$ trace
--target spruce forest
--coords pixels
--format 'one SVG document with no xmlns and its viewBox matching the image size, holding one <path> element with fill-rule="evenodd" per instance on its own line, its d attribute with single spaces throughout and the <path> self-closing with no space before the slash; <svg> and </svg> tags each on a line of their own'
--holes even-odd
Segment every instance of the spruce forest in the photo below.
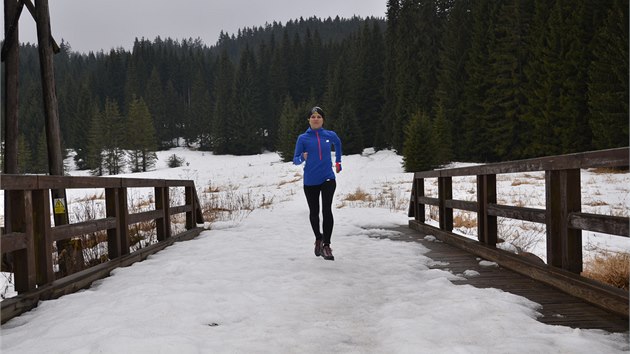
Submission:
<svg viewBox="0 0 630 354">
<path fill-rule="evenodd" d="M 403 155 L 406 171 L 428 170 L 452 161 L 491 162 L 628 146 L 628 0 L 431 0 L 388 0 L 386 18 L 309 18 L 239 30 L 237 34 L 220 33 L 217 43 L 209 47 L 198 39 L 175 40 L 170 38 L 136 39 L 131 51 L 119 48 L 93 53 L 73 53 L 70 43 L 61 42 L 61 52 L 55 55 L 55 76 L 64 149 L 74 150 L 76 165 L 97 175 L 151 170 L 155 163 L 155 151 L 185 144 L 217 154 L 245 155 L 277 150 L 285 161 L 291 161 L 296 137 L 307 128 L 308 108 L 318 104 L 326 113 L 325 128 L 335 130 L 343 142 L 344 154 L 360 153 L 365 147 L 391 148 Z M 20 173 L 44 173 L 48 172 L 37 46 L 29 44 L 20 45 L 20 142 Z"/>
</svg>

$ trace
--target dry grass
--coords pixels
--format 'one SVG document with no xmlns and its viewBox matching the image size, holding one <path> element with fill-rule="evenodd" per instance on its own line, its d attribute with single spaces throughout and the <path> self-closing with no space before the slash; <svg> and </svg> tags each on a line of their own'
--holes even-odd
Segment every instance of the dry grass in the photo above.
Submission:
<svg viewBox="0 0 630 354">
<path fill-rule="evenodd" d="M 524 185 L 533 184 L 532 182 L 527 180 L 516 179 L 512 181 L 511 186 L 515 186 Z"/>
<path fill-rule="evenodd" d="M 630 264 L 630 253 L 625 252 L 621 253 L 601 251 L 591 259 L 586 261 L 584 267 L 583 276 L 612 285 L 625 290 L 629 290 Z"/>
<path fill-rule="evenodd" d="M 373 199 L 371 195 L 359 187 L 358 186 L 354 193 L 351 193 L 346 195 L 342 200 L 353 202 L 359 201 L 366 202 L 371 202 Z"/>
<path fill-rule="evenodd" d="M 105 193 L 103 192 L 102 191 L 99 195 L 95 194 L 89 195 L 79 199 L 74 200 L 73 202 L 76 203 L 81 203 L 91 201 L 100 200 L 104 200 L 105 198 Z"/>
<path fill-rule="evenodd" d="M 609 204 L 603 201 L 599 200 L 594 200 L 586 204 L 592 207 L 601 206 L 605 206 L 609 205 Z"/>
<path fill-rule="evenodd" d="M 469 229 L 476 228 L 478 224 L 476 216 L 471 216 L 471 213 L 461 213 L 463 214 L 458 214 L 453 217 L 453 227 L 458 228 L 465 228 Z"/>
<path fill-rule="evenodd" d="M 284 185 L 294 183 L 300 181 L 302 179 L 299 175 L 298 177 L 294 177 L 293 179 L 287 180 L 283 180 L 279 182 L 278 187 L 279 188 Z"/>
</svg>

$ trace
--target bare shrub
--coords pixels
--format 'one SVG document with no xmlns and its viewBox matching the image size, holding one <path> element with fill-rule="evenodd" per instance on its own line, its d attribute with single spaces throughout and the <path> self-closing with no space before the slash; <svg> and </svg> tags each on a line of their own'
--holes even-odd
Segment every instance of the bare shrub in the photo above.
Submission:
<svg viewBox="0 0 630 354">
<path fill-rule="evenodd" d="M 201 211 L 205 221 L 210 223 L 218 221 L 234 221 L 241 220 L 251 213 L 255 209 L 259 207 L 269 208 L 273 203 L 275 198 L 268 198 L 263 194 L 261 200 L 257 203 L 250 188 L 245 192 L 241 192 L 237 187 L 230 185 L 223 187 L 214 187 L 206 189 L 208 190 L 215 190 L 218 192 L 207 193 L 209 192 L 199 192 Z"/>
<path fill-rule="evenodd" d="M 497 228 L 498 234 L 505 240 L 503 241 L 515 246 L 519 253 L 530 252 L 544 239 L 544 235 L 546 231 L 545 225 L 526 221 L 514 220 L 499 217 L 497 220 Z"/>
<path fill-rule="evenodd" d="M 90 266 L 102 263 L 108 261 L 107 236 L 106 230 L 96 232 L 82 235 L 74 239 L 75 242 L 80 243 L 80 248 L 83 254 L 83 261 L 86 266 Z M 71 222 L 76 223 L 104 218 L 106 215 L 104 197 L 103 193 L 99 196 L 95 195 L 87 197 L 71 203 L 69 208 L 70 212 Z M 53 256 L 53 266 L 58 266 L 58 258 Z"/>
<path fill-rule="evenodd" d="M 591 258 L 586 261 L 584 265 L 585 270 L 582 273 L 583 276 L 623 289 L 627 291 L 629 288 L 630 266 L 630 253 L 624 252 L 599 251 Z"/>
</svg>

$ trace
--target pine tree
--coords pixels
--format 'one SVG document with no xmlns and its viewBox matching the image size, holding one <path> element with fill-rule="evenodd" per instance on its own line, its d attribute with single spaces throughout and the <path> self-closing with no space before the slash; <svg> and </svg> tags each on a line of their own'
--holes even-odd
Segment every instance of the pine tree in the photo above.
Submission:
<svg viewBox="0 0 630 354">
<path fill-rule="evenodd" d="M 278 136 L 278 140 L 276 144 L 278 148 L 278 152 L 283 161 L 286 162 L 292 161 L 297 137 L 296 134 L 296 118 L 299 114 L 289 95 L 287 95 L 284 100 L 283 109 L 279 119 Z"/>
<path fill-rule="evenodd" d="M 101 133 L 103 137 L 104 167 L 110 175 L 116 175 L 122 173 L 125 165 L 123 147 L 125 143 L 126 134 L 124 132 L 125 122 L 123 117 L 119 111 L 118 104 L 113 100 L 107 99 L 103 112 L 101 126 L 106 128 Z"/>
<path fill-rule="evenodd" d="M 487 152 L 488 160 L 499 161 L 513 159 L 522 156 L 523 144 L 520 140 L 520 134 L 522 130 L 520 124 L 523 114 L 523 108 L 526 104 L 524 66 L 528 59 L 526 43 L 532 10 L 527 7 L 529 3 L 518 0 L 513 0 L 509 2 L 503 2 L 500 9 L 488 43 L 489 60 L 486 75 L 493 80 L 490 84 L 483 102 L 483 114 L 488 123 L 487 131 L 484 135 L 493 150 Z"/>
<path fill-rule="evenodd" d="M 399 42 L 403 40 L 397 34 L 399 30 L 400 5 L 400 0 L 388 0 L 386 13 L 387 21 L 387 26 L 385 32 L 385 51 L 383 73 L 383 93 L 384 103 L 382 107 L 381 114 L 382 124 L 384 128 L 383 136 L 379 139 L 383 143 L 378 143 L 383 147 L 388 147 L 393 145 L 392 139 L 394 135 L 396 111 L 396 71 L 398 59 L 398 52 Z"/>
<path fill-rule="evenodd" d="M 90 121 L 94 114 L 95 105 L 93 97 L 90 94 L 90 86 L 86 79 L 81 85 L 75 107 L 70 111 L 71 119 L 73 123 L 70 132 L 73 137 L 74 144 L 68 146 L 75 149 L 76 155 L 74 156 L 75 164 L 79 170 L 87 169 L 86 163 L 88 143 L 88 134 L 85 133 L 89 131 Z"/>
<path fill-rule="evenodd" d="M 441 105 L 438 105 L 436 112 L 436 117 L 433 123 L 432 129 L 435 145 L 435 163 L 440 166 L 444 165 L 452 161 L 453 157 L 453 153 L 452 148 L 453 144 L 452 133 L 452 129 L 446 117 L 444 110 Z"/>
<path fill-rule="evenodd" d="M 593 39 L 593 54 L 594 58 L 589 67 L 588 78 L 588 101 L 590 113 L 590 118 L 589 122 L 593 132 L 593 147 L 600 149 L 627 146 L 629 137 L 628 124 L 628 106 L 629 96 L 628 77 L 629 57 L 628 44 L 628 10 L 627 1 L 614 1 L 613 5 L 609 11 L 602 26 L 598 29 Z"/>
<path fill-rule="evenodd" d="M 471 43 L 471 9 L 472 5 L 470 0 L 457 0 L 449 13 L 445 27 L 445 32 L 443 36 L 440 54 L 440 63 L 438 75 L 438 87 L 436 93 L 436 102 L 438 106 L 436 110 L 436 120 L 442 113 L 452 130 L 452 141 L 457 143 L 452 146 L 454 156 L 458 159 L 462 159 L 466 154 L 468 147 L 463 143 L 465 130 L 462 129 L 464 112 L 464 94 L 465 84 L 469 78 L 464 66 L 468 60 Z"/>
<path fill-rule="evenodd" d="M 90 169 L 92 175 L 99 176 L 105 175 L 103 166 L 104 158 L 103 160 L 104 138 L 103 131 L 105 128 L 103 125 L 103 119 L 102 117 L 103 113 L 95 109 L 92 118 L 88 138 L 87 154 L 86 159 L 86 167 Z"/>
<path fill-rule="evenodd" d="M 170 123 L 167 111 L 167 100 L 164 93 L 157 69 L 154 66 L 146 85 L 144 98 L 148 106 L 153 119 L 153 123 L 156 133 L 156 137 L 160 148 L 167 148 L 172 147 L 173 133 L 175 127 Z"/>
<path fill-rule="evenodd" d="M 195 77 L 193 81 L 190 106 L 189 112 L 191 120 L 190 128 L 193 130 L 188 134 L 191 138 L 199 142 L 199 149 L 203 151 L 207 151 L 211 149 L 211 113 L 212 104 L 210 94 L 202 78 L 201 71 Z"/>
<path fill-rule="evenodd" d="M 238 70 L 235 77 L 232 101 L 234 104 L 234 115 L 227 123 L 227 131 L 230 141 L 226 151 L 231 154 L 240 155 L 247 155 L 260 153 L 261 144 L 263 133 L 261 127 L 261 115 L 265 113 L 260 110 L 260 93 L 255 78 L 254 71 L 256 67 L 255 58 L 247 47 L 241 56 Z"/>
<path fill-rule="evenodd" d="M 226 154 L 229 148 L 230 141 L 231 137 L 228 135 L 227 122 L 233 119 L 233 108 L 232 108 L 234 72 L 234 67 L 228 56 L 227 50 L 224 50 L 220 56 L 214 90 L 215 102 L 214 112 L 212 116 L 212 143 L 214 154 Z"/>
<path fill-rule="evenodd" d="M 557 0 L 550 11 L 540 45 L 536 52 L 541 63 L 535 68 L 530 68 L 529 73 L 536 72 L 527 79 L 535 86 L 529 101 L 531 106 L 527 119 L 533 126 L 532 136 L 539 142 L 529 148 L 529 155 L 539 156 L 574 152 L 590 149 L 590 131 L 587 119 L 586 75 L 588 67 L 588 41 L 585 33 L 588 14 L 585 10 L 585 0 L 571 1 Z M 536 83 L 531 80 L 536 77 L 541 78 Z"/>
<path fill-rule="evenodd" d="M 424 113 L 415 113 L 409 121 L 405 129 L 405 138 L 403 150 L 403 163 L 406 172 L 411 172 L 431 170 L 437 166 L 435 159 L 435 146 L 431 123 L 428 114 Z"/>
<path fill-rule="evenodd" d="M 488 161 L 493 160 L 493 146 L 489 137 L 491 124 L 484 111 L 483 103 L 486 99 L 494 78 L 487 75 L 489 67 L 489 40 L 493 35 L 492 29 L 496 20 L 497 2 L 489 0 L 478 0 L 473 3 L 472 14 L 471 46 L 465 68 L 468 78 L 465 83 L 464 92 L 464 100 L 462 128 L 464 129 L 464 144 L 466 148 L 464 160 Z"/>
<path fill-rule="evenodd" d="M 341 108 L 339 116 L 336 120 L 335 131 L 342 140 L 343 146 L 343 153 L 348 155 L 351 154 L 358 154 L 362 152 L 364 147 L 363 138 L 363 134 L 358 121 L 355 108 L 350 103 L 346 103 Z"/>
<path fill-rule="evenodd" d="M 156 152 L 155 132 L 148 107 L 142 98 L 133 97 L 129 107 L 129 112 L 125 131 L 127 135 L 127 140 L 126 148 L 128 149 L 129 165 L 132 172 L 145 172 L 154 167 L 157 159 Z"/>
</svg>

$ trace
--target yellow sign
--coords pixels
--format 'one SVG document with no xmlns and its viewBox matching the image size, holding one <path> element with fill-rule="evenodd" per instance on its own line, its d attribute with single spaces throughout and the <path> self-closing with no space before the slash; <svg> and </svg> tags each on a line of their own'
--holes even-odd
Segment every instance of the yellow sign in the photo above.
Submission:
<svg viewBox="0 0 630 354">
<path fill-rule="evenodd" d="M 57 214 L 65 214 L 66 210 L 64 200 L 63 198 L 56 198 L 54 201 L 54 213 Z"/>
</svg>

